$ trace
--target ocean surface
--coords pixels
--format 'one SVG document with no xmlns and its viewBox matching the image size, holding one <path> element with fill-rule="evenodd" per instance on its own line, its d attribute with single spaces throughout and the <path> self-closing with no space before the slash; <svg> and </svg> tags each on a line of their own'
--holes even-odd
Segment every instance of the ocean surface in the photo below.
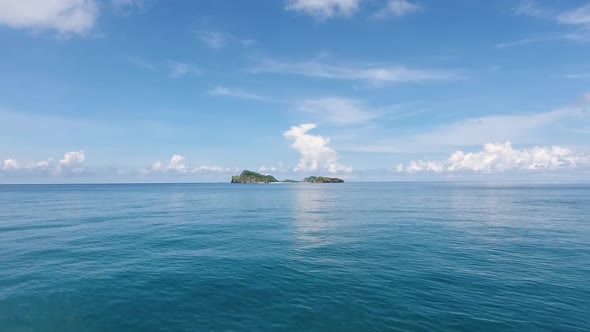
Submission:
<svg viewBox="0 0 590 332">
<path fill-rule="evenodd" d="M 272 184 L 266 185 L 192 184 L 75 185 L 0 185 L 0 331 L 395 331 L 590 331 L 590 185 L 479 183 L 440 183 L 419 183 Z"/>
</svg>

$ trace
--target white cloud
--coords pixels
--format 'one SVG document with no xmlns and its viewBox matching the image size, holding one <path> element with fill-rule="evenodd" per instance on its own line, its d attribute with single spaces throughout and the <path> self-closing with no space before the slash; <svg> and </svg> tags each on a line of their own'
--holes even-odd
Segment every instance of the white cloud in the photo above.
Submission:
<svg viewBox="0 0 590 332">
<path fill-rule="evenodd" d="M 47 160 L 38 162 L 34 164 L 35 168 L 42 169 L 44 169 L 49 168 L 50 164 L 50 163 L 52 160 L 53 159 L 49 159 Z"/>
<path fill-rule="evenodd" d="M 294 170 L 303 172 L 320 170 L 322 169 L 332 173 L 347 172 L 351 172 L 352 168 L 338 163 L 339 156 L 334 150 L 328 147 L 330 140 L 319 135 L 314 135 L 307 133 L 312 129 L 316 128 L 316 124 L 303 124 L 298 126 L 293 126 L 287 131 L 283 133 L 284 137 L 293 141 L 291 147 L 299 152 L 301 156 L 300 161 Z"/>
<path fill-rule="evenodd" d="M 376 114 L 368 110 L 364 104 L 360 101 L 346 98 L 330 97 L 331 98 L 311 99 L 302 101 L 298 106 L 301 111 L 312 115 L 320 119 L 325 122 L 341 125 L 364 123 L 368 122 L 376 118 Z"/>
<path fill-rule="evenodd" d="M 151 168 L 152 171 L 164 171 L 166 168 L 162 162 L 160 161 L 158 161 L 154 163 Z"/>
<path fill-rule="evenodd" d="M 83 170 L 81 166 L 82 166 L 86 158 L 86 156 L 83 150 L 79 151 L 74 151 L 65 153 L 63 158 L 56 163 L 53 158 L 36 162 L 35 161 L 29 162 L 20 162 L 15 159 L 6 159 L 0 166 L 0 171 L 17 172 L 35 172 L 48 173 L 55 175 L 66 173 L 79 173 Z"/>
<path fill-rule="evenodd" d="M 165 171 L 186 172 L 188 169 L 185 163 L 185 157 L 181 155 L 174 154 L 169 161 L 168 165 L 164 165 L 163 163 L 159 161 L 153 164 L 151 168 L 152 171 Z"/>
<path fill-rule="evenodd" d="M 275 166 L 260 166 L 257 170 L 257 172 L 262 173 L 274 172 L 283 173 L 287 172 L 288 170 L 282 162 L 280 162 Z"/>
<path fill-rule="evenodd" d="M 484 145 L 482 150 L 478 152 L 466 153 L 462 151 L 458 151 L 454 153 L 445 161 L 412 161 L 407 166 L 399 165 L 395 168 L 399 172 L 406 172 L 410 173 L 425 172 L 445 172 L 468 171 L 491 173 L 513 170 L 532 170 L 543 169 L 554 170 L 579 166 L 586 166 L 590 165 L 590 156 L 576 153 L 572 150 L 556 146 L 550 147 L 535 147 L 531 149 L 525 149 L 519 150 L 513 148 L 510 142 L 503 143 L 489 143 Z"/>
<path fill-rule="evenodd" d="M 339 145 L 338 150 L 343 151 L 378 153 L 418 153 L 438 151 L 449 151 L 449 148 L 462 148 L 480 146 L 489 142 L 499 142 L 510 141 L 528 145 L 539 144 L 553 144 L 557 141 L 562 144 L 586 140 L 584 136 L 590 123 L 590 93 L 582 95 L 576 102 L 551 111 L 516 115 L 489 115 L 477 117 L 436 125 L 428 129 L 402 135 L 395 135 L 380 139 L 367 142 L 355 142 L 351 145 Z"/>
<path fill-rule="evenodd" d="M 71 167 L 76 166 L 82 164 L 85 160 L 86 156 L 84 150 L 79 150 L 81 151 L 74 151 L 65 153 L 64 158 L 59 161 L 60 166 Z"/>
<path fill-rule="evenodd" d="M 195 33 L 201 41 L 211 48 L 215 49 L 219 49 L 223 47 L 228 43 L 228 39 L 230 38 L 227 34 L 215 31 L 211 31 L 199 30 L 200 31 L 195 31 Z"/>
<path fill-rule="evenodd" d="M 8 159 L 4 161 L 2 169 L 5 170 L 16 170 L 20 168 L 20 166 L 16 159 Z"/>
<path fill-rule="evenodd" d="M 150 62 L 140 57 L 132 56 L 125 56 L 124 59 L 128 62 L 138 67 L 152 71 L 156 71 L 156 66 L 154 65 Z"/>
<path fill-rule="evenodd" d="M 516 46 L 533 43 L 551 41 L 562 41 L 585 42 L 590 42 L 590 3 L 577 8 L 559 13 L 555 10 L 542 7 L 533 1 L 524 1 L 515 10 L 516 14 L 529 16 L 541 19 L 549 20 L 559 24 L 566 25 L 577 26 L 577 29 L 564 33 L 562 32 L 522 39 L 516 41 L 499 43 L 496 46 L 500 48 Z"/>
<path fill-rule="evenodd" d="M 53 159 L 43 160 L 45 161 L 35 162 L 21 163 L 14 159 L 6 159 L 0 168 L 0 170 L 9 171 L 17 171 L 26 170 L 31 171 L 42 170 L 46 170 L 50 168 Z M 57 165 L 55 165 L 54 169 L 57 173 L 60 167 Z"/>
<path fill-rule="evenodd" d="M 572 79 L 583 79 L 590 78 L 590 73 L 570 73 L 572 74 L 568 74 L 564 75 L 565 78 Z"/>
<path fill-rule="evenodd" d="M 384 8 L 382 9 L 373 16 L 373 18 L 382 19 L 392 17 L 401 17 L 413 13 L 419 12 L 423 10 L 421 6 L 412 3 L 406 0 L 389 0 Z"/>
<path fill-rule="evenodd" d="M 270 101 L 270 98 L 252 93 L 239 89 L 234 89 L 221 86 L 218 86 L 208 91 L 208 94 L 215 96 L 224 96 L 237 98 L 242 99 L 246 99 L 260 101 Z"/>
<path fill-rule="evenodd" d="M 285 6 L 285 10 L 299 12 L 321 19 L 331 18 L 337 16 L 350 16 L 358 10 L 359 6 L 360 0 L 288 0 Z"/>
<path fill-rule="evenodd" d="M 185 157 L 178 155 L 175 154 L 171 159 L 169 165 L 168 164 L 168 169 L 176 171 L 182 172 L 186 170 L 185 159 Z"/>
<path fill-rule="evenodd" d="M 229 33 L 224 32 L 220 31 L 210 30 L 195 30 L 194 33 L 200 41 L 207 45 L 210 49 L 220 49 L 225 47 L 233 43 L 237 43 L 241 45 L 246 47 L 254 45 L 257 41 L 253 39 L 242 39 L 235 36 Z"/>
<path fill-rule="evenodd" d="M 522 15 L 534 17 L 539 18 L 551 18 L 554 14 L 552 10 L 543 7 L 531 0 L 526 0 L 528 1 L 523 1 L 515 8 L 514 13 L 518 15 Z"/>
<path fill-rule="evenodd" d="M 278 169 L 276 167 L 272 167 L 260 166 L 257 171 L 257 172 L 261 173 L 270 172 L 276 172 Z"/>
<path fill-rule="evenodd" d="M 534 43 L 550 41 L 555 40 L 564 39 L 564 36 L 560 35 L 558 36 L 549 36 L 533 38 L 526 38 L 514 41 L 508 42 L 504 42 L 496 44 L 497 49 L 498 48 L 504 48 L 517 46 Z"/>
<path fill-rule="evenodd" d="M 145 175 L 152 173 L 164 173 L 187 174 L 212 173 L 219 173 L 219 174 L 236 172 L 236 169 L 233 169 L 221 166 L 190 166 L 186 164 L 184 156 L 176 154 L 174 154 L 167 165 L 159 161 L 153 164 L 150 169 L 144 169 L 139 172 Z"/>
<path fill-rule="evenodd" d="M 99 8 L 97 4 L 94 0 L 0 0 L 0 24 L 14 28 L 38 30 L 54 30 L 62 34 L 87 34 L 93 27 L 99 14 Z"/>
<path fill-rule="evenodd" d="M 438 126 L 428 133 L 414 136 L 410 141 L 415 144 L 419 144 L 428 146 L 439 145 L 462 146 L 509 140 L 522 142 L 531 138 L 535 132 L 561 121 L 574 120 L 581 124 L 587 119 L 590 112 L 590 99 L 586 93 L 574 104 L 547 112 L 519 115 L 493 115 L 459 121 L 453 124 Z M 547 133 L 542 133 L 545 137 Z"/>
<path fill-rule="evenodd" d="M 462 77 L 458 72 L 446 70 L 422 69 L 411 68 L 401 65 L 349 64 L 330 64 L 314 60 L 301 62 L 281 62 L 270 59 L 265 59 L 258 65 L 251 69 L 253 73 L 277 73 L 299 75 L 311 77 L 346 80 L 363 81 L 375 86 L 391 83 L 416 82 L 450 80 L 462 79 Z"/>
<path fill-rule="evenodd" d="M 168 60 L 169 77 L 174 78 L 179 78 L 183 76 L 190 75 L 197 75 L 201 74 L 201 70 L 197 67 L 192 64 Z"/>
<path fill-rule="evenodd" d="M 557 21 L 562 24 L 581 25 L 590 25 L 590 4 L 587 4 L 573 10 L 567 11 L 562 13 L 557 16 Z"/>
</svg>

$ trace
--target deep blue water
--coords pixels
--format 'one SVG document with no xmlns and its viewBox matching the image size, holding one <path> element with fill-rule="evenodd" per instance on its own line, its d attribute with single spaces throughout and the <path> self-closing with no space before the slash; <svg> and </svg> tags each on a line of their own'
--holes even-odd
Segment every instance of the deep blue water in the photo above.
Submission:
<svg viewBox="0 0 590 332">
<path fill-rule="evenodd" d="M 350 183 L 325 185 L 315 184 L 248 185 L 214 184 L 120 185 L 0 185 L 0 331 L 130 331 L 277 330 L 376 331 L 388 330 L 535 331 L 590 331 L 590 185 L 542 185 L 467 183 Z"/>
</svg>

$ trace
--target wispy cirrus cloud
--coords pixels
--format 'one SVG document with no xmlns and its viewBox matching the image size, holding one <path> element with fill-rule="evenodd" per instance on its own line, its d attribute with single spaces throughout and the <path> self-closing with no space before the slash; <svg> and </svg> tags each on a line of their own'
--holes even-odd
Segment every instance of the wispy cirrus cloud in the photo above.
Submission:
<svg viewBox="0 0 590 332">
<path fill-rule="evenodd" d="M 363 102 L 354 99 L 338 97 L 326 97 L 328 98 L 308 99 L 304 100 L 298 103 L 297 108 L 301 111 L 317 119 L 322 122 L 340 125 L 346 125 L 367 123 L 377 118 L 378 114 L 367 107 Z"/>
<path fill-rule="evenodd" d="M 566 134 L 571 137 L 577 137 L 583 134 L 583 128 L 587 128 L 590 123 L 590 94 L 584 94 L 574 103 L 551 111 L 517 115 L 509 114 L 489 115 L 465 119 L 446 124 L 437 125 L 427 130 L 403 136 L 391 137 L 389 139 L 361 145 L 345 145 L 338 148 L 344 151 L 366 152 L 377 153 L 414 153 L 440 151 L 445 151 L 449 148 L 478 146 L 491 142 L 504 142 L 509 141 L 521 144 L 533 144 L 541 142 L 548 142 L 551 134 L 563 133 L 563 129 L 559 129 L 560 125 L 568 127 Z"/>
<path fill-rule="evenodd" d="M 562 24 L 577 25 L 590 25 L 590 4 L 587 4 L 580 7 L 567 11 L 560 13 L 556 18 L 558 22 Z"/>
<path fill-rule="evenodd" d="M 555 11 L 551 9 L 544 7 L 540 5 L 536 2 L 531 0 L 526 0 L 520 2 L 514 9 L 514 14 L 528 16 L 538 18 L 550 18 L 555 15 Z"/>
<path fill-rule="evenodd" d="M 272 100 L 271 98 L 257 94 L 245 91 L 245 90 L 233 88 L 230 88 L 222 86 L 218 86 L 208 91 L 208 94 L 214 96 L 221 96 L 242 99 L 252 100 L 264 102 L 268 102 Z"/>
<path fill-rule="evenodd" d="M 405 16 L 413 13 L 417 13 L 423 11 L 423 9 L 420 5 L 410 2 L 406 0 L 389 0 L 384 7 L 371 17 L 375 19 L 397 18 Z"/>
<path fill-rule="evenodd" d="M 373 86 L 378 86 L 395 83 L 409 83 L 433 81 L 444 81 L 455 80 L 465 78 L 460 71 L 454 70 L 426 69 L 427 68 L 413 68 L 403 65 L 387 65 L 364 63 L 328 63 L 324 61 L 312 60 L 296 62 L 282 61 L 267 58 L 259 61 L 260 62 L 249 70 L 254 73 L 267 73 L 286 74 L 329 79 L 335 79 L 357 81 L 365 82 Z"/>
<path fill-rule="evenodd" d="M 505 42 L 495 44 L 499 48 L 503 48 L 517 46 L 534 43 L 552 41 L 557 41 L 590 42 L 590 3 L 576 8 L 563 11 L 558 10 L 541 6 L 537 2 L 530 0 L 521 2 L 514 10 L 514 14 L 523 15 L 546 20 L 551 21 L 557 24 L 562 25 L 572 26 L 576 29 L 565 32 L 560 32 L 539 36 L 523 38 L 515 41 Z"/>
<path fill-rule="evenodd" d="M 214 30 L 208 30 L 203 29 L 199 30 L 194 30 L 193 32 L 199 40 L 211 49 L 218 50 L 232 44 L 238 44 L 245 47 L 255 45 L 257 40 L 245 38 L 241 38 L 237 37 L 232 34 L 226 32 Z"/>
<path fill-rule="evenodd" d="M 359 8 L 360 0 L 287 0 L 285 6 L 285 10 L 297 12 L 309 15 L 317 19 L 323 20 L 335 17 L 350 16 L 357 12 Z"/>
<path fill-rule="evenodd" d="M 143 58 L 135 56 L 124 56 L 125 61 L 126 61 L 136 66 L 147 70 L 154 71 L 156 70 L 156 66 L 154 64 L 147 60 Z"/>
<path fill-rule="evenodd" d="M 168 66 L 169 78 L 178 78 L 189 75 L 198 75 L 202 74 L 202 70 L 196 66 L 190 63 L 181 62 L 169 60 L 167 61 Z"/>
<path fill-rule="evenodd" d="M 590 78 L 590 73 L 572 73 L 564 75 L 565 78 L 572 79 L 585 79 Z"/>
<path fill-rule="evenodd" d="M 563 121 L 575 120 L 580 124 L 586 122 L 590 113 L 590 94 L 584 94 L 575 103 L 547 112 L 517 115 L 492 115 L 462 120 L 452 124 L 439 126 L 427 133 L 414 136 L 413 141 L 421 144 L 434 145 L 462 146 L 510 140 L 511 141 L 524 141 L 530 138 L 535 132 L 548 126 Z"/>
</svg>

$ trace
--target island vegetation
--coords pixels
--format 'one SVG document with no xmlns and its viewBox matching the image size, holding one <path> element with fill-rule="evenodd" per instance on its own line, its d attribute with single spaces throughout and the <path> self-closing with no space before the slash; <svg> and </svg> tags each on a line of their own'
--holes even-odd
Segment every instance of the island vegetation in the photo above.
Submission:
<svg viewBox="0 0 590 332">
<path fill-rule="evenodd" d="M 232 176 L 231 183 L 270 183 L 279 182 L 277 179 L 270 175 L 263 175 L 259 173 L 247 170 L 245 170 L 238 176 Z"/>
<path fill-rule="evenodd" d="M 310 183 L 342 183 L 345 181 L 344 180 L 337 178 L 325 177 L 319 176 L 309 176 L 311 177 L 307 177 L 302 181 Z"/>
<path fill-rule="evenodd" d="M 271 175 L 265 175 L 255 172 L 247 170 L 244 170 L 240 175 L 232 176 L 231 183 L 247 183 L 245 184 L 254 183 L 297 183 L 301 181 L 298 181 L 288 179 L 280 181 Z M 303 182 L 312 183 L 341 183 L 345 182 L 342 179 L 336 178 L 317 176 L 312 176 L 304 178 Z"/>
</svg>

